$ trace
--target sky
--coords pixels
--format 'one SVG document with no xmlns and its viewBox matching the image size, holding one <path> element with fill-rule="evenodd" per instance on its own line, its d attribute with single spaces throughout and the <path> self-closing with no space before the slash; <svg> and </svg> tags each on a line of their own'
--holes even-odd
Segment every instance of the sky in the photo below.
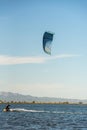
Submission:
<svg viewBox="0 0 87 130">
<path fill-rule="evenodd" d="M 45 1 L 40 0 L 34 1 L 36 0 L 0 0 L 0 91 L 9 92 L 14 92 L 26 95 L 30 95 L 40 97 L 53 97 L 62 98 L 83 99 L 87 99 L 87 41 L 87 0 L 43 0 Z M 50 31 L 54 33 L 54 37 L 53 39 L 51 51 L 51 55 L 46 54 L 43 50 L 42 43 L 44 31 Z"/>
</svg>

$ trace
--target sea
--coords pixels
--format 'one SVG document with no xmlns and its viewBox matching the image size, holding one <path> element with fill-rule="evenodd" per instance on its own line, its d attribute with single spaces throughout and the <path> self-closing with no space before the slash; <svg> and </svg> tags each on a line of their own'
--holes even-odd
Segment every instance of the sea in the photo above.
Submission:
<svg viewBox="0 0 87 130">
<path fill-rule="evenodd" d="M 11 104 L 11 109 L 15 111 L 13 112 L 3 112 L 3 108 L 5 108 L 6 104 L 0 104 L 0 130 L 87 130 L 87 105 L 77 105 L 71 104 L 73 105 L 67 104 Z"/>
</svg>

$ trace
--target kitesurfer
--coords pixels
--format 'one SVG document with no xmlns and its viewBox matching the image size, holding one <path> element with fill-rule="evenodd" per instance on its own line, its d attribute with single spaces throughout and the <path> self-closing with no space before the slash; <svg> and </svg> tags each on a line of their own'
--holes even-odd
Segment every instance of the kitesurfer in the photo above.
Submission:
<svg viewBox="0 0 87 130">
<path fill-rule="evenodd" d="M 9 104 L 5 107 L 6 111 L 9 111 L 11 109 L 9 107 L 11 106 Z"/>
</svg>

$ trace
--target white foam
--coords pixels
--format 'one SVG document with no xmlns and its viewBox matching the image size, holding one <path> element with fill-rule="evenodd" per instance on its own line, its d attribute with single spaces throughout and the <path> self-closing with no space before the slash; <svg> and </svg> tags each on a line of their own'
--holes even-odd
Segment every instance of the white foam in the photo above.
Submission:
<svg viewBox="0 0 87 130">
<path fill-rule="evenodd" d="M 42 111 L 38 110 L 33 110 L 21 108 L 16 108 L 14 109 L 10 109 L 10 111 L 14 111 L 23 112 L 50 112 L 48 111 L 40 110 Z"/>
</svg>

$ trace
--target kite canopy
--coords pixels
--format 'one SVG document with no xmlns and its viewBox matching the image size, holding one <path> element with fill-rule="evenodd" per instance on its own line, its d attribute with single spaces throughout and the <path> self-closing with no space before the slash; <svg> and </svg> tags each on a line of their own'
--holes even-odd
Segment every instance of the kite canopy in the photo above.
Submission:
<svg viewBox="0 0 87 130">
<path fill-rule="evenodd" d="M 53 36 L 54 34 L 49 32 L 45 32 L 43 36 L 43 49 L 47 54 L 51 54 L 51 45 L 53 40 Z"/>
</svg>

